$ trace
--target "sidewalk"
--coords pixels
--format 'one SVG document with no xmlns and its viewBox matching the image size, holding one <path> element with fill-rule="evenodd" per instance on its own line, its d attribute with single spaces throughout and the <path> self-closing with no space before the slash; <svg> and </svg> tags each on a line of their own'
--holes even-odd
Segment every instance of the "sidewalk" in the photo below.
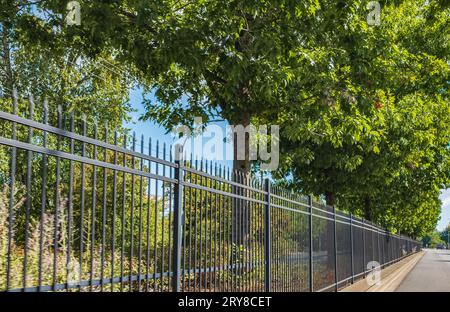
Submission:
<svg viewBox="0 0 450 312">
<path fill-rule="evenodd" d="M 415 266 L 422 257 L 423 257 L 426 252 L 422 251 L 407 257 L 381 270 L 381 283 L 378 285 L 374 285 L 370 286 L 367 282 L 365 278 L 358 281 L 351 285 L 340 290 L 340 292 L 391 292 L 395 291 L 408 274 Z"/>
<path fill-rule="evenodd" d="M 396 290 L 398 292 L 450 292 L 450 250 L 427 249 L 424 256 L 411 272 L 409 273 Z"/>
</svg>

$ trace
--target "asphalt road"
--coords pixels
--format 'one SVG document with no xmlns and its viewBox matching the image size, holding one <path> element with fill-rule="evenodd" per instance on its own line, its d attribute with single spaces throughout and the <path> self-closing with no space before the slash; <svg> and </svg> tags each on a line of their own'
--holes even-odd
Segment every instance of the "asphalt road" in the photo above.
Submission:
<svg viewBox="0 0 450 312">
<path fill-rule="evenodd" d="M 409 273 L 396 290 L 398 292 L 450 292 L 450 250 L 445 250 L 425 249 L 425 254 L 413 269 Z"/>
</svg>

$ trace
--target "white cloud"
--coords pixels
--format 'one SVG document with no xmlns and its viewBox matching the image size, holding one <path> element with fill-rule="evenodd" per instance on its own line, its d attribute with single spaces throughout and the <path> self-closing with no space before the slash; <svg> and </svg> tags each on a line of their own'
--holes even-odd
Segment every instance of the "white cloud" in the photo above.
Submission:
<svg viewBox="0 0 450 312">
<path fill-rule="evenodd" d="M 445 207 L 449 206 L 450 204 L 450 189 L 445 189 L 447 190 L 442 190 L 441 193 L 440 198 L 442 202 L 442 206 Z"/>
<path fill-rule="evenodd" d="M 441 193 L 440 198 L 442 202 L 441 217 L 441 218 L 438 223 L 437 228 L 439 230 L 443 230 L 449 224 L 450 220 L 450 189 L 446 189 L 441 191 Z"/>
</svg>

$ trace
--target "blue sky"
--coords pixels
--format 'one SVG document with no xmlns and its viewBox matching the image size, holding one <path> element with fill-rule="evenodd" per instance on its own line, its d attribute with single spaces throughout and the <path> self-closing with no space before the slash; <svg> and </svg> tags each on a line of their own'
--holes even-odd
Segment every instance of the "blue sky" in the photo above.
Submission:
<svg viewBox="0 0 450 312">
<path fill-rule="evenodd" d="M 125 127 L 130 129 L 136 133 L 137 146 L 136 149 L 140 151 L 140 144 L 141 136 L 144 135 L 144 152 L 148 154 L 148 138 L 151 137 L 153 142 L 152 145 L 152 150 L 151 154 L 155 156 L 156 150 L 156 146 L 155 141 L 158 140 L 160 144 L 160 156 L 162 156 L 162 147 L 165 142 L 167 146 L 166 158 L 169 154 L 169 147 L 171 144 L 175 144 L 176 140 L 165 128 L 152 121 L 139 121 L 139 118 L 144 114 L 145 110 L 142 103 L 143 100 L 142 95 L 142 89 L 137 88 L 130 91 L 130 102 L 134 112 L 130 113 L 131 118 L 130 122 L 125 123 Z M 207 131 L 203 133 L 204 138 L 203 143 L 207 142 L 210 138 L 214 138 L 215 134 L 211 131 Z M 224 160 L 220 161 L 215 160 L 216 164 L 232 168 L 232 162 Z M 223 121 L 224 122 L 215 122 L 212 124 L 219 126 L 225 134 L 225 129 L 228 123 Z M 204 151 L 204 155 L 208 160 L 213 157 L 210 157 L 211 153 Z M 224 148 L 232 149 L 231 144 L 226 143 Z"/>
<path fill-rule="evenodd" d="M 437 228 L 437 229 L 441 231 L 442 230 L 450 223 L 450 189 L 445 189 L 447 190 L 442 190 L 440 198 L 442 202 L 442 207 L 441 218 L 438 223 Z"/>
<path fill-rule="evenodd" d="M 138 120 L 140 116 L 145 112 L 142 103 L 142 90 L 138 88 L 131 91 L 130 94 L 130 101 L 132 106 L 135 111 L 131 115 L 132 121 L 126 124 L 126 127 L 131 129 L 136 132 L 137 142 L 140 142 L 141 135 L 144 135 L 144 150 L 146 154 L 148 151 L 148 139 L 151 135 L 152 140 L 160 140 L 160 155 L 162 155 L 162 144 L 165 143 L 169 146 L 175 142 L 175 140 L 169 133 L 168 135 L 166 129 L 153 122 L 149 121 L 143 122 Z M 437 228 L 439 230 L 443 230 L 450 222 L 450 189 L 442 190 L 440 198 L 442 202 L 442 207 L 441 218 L 438 223 Z M 223 161 L 217 163 L 231 167 L 231 162 Z M 216 124 L 223 128 L 226 126 L 226 122 L 216 123 Z M 153 144 L 152 151 L 152 155 L 155 155 L 155 144 Z M 136 148 L 140 150 L 140 145 Z M 167 149 L 167 156 L 169 152 L 169 149 Z"/>
<path fill-rule="evenodd" d="M 174 138 L 169 134 L 165 133 L 168 131 L 163 127 L 158 125 L 157 123 L 150 121 L 143 122 L 138 120 L 140 116 L 142 116 L 144 112 L 144 108 L 142 104 L 142 89 L 137 88 L 130 91 L 130 102 L 132 107 L 135 111 L 130 114 L 132 120 L 124 125 L 136 133 L 137 142 L 140 142 L 141 135 L 145 136 L 144 137 L 144 152 L 148 154 L 148 138 L 150 137 L 154 140 L 159 140 L 161 145 L 160 146 L 162 152 L 162 144 L 165 143 L 169 146 L 174 142 Z M 152 155 L 154 155 L 156 147 L 155 142 L 152 145 Z M 140 151 L 140 145 L 139 148 Z"/>
</svg>

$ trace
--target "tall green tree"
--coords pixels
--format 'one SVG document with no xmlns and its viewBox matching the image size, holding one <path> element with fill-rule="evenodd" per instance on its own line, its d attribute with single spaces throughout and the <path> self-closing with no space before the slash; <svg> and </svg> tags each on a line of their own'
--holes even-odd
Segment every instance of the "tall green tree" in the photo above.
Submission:
<svg viewBox="0 0 450 312">
<path fill-rule="evenodd" d="M 110 128 L 121 128 L 123 121 L 127 119 L 131 108 L 128 100 L 128 96 L 132 81 L 129 68 L 114 60 L 110 51 L 99 50 L 96 55 L 88 54 L 77 38 L 69 38 L 61 35 L 62 30 L 52 18 L 48 18 L 47 13 L 31 1 L 17 1 L 1 1 L 0 33 L 2 44 L 0 48 L 2 59 L 0 66 L 0 86 L 3 92 L 2 103 L 3 108 L 11 110 L 12 91 L 15 87 L 22 98 L 32 94 L 37 104 L 37 109 L 42 108 L 42 102 L 47 99 L 50 111 L 56 113 L 56 106 L 61 105 L 65 112 L 73 112 L 79 115 L 88 113 L 89 122 L 96 121 L 103 125 L 108 124 Z"/>
<path fill-rule="evenodd" d="M 439 233 L 440 237 L 440 238 L 443 242 L 447 244 L 447 247 L 450 247 L 450 223 L 444 230 Z"/>
<path fill-rule="evenodd" d="M 327 195 L 328 204 L 342 202 L 344 208 L 361 211 L 367 218 L 376 219 L 392 209 L 374 204 L 386 198 L 408 199 L 408 189 L 421 190 L 425 197 L 433 196 L 436 205 L 436 189 L 446 182 L 442 172 L 446 171 L 448 133 L 444 122 L 440 123 L 436 118 L 446 113 L 448 96 L 448 63 L 449 57 L 448 4 L 442 2 L 414 1 L 382 2 L 382 24 L 374 27 L 367 24 L 367 1 L 243 1 L 237 0 L 224 3 L 217 1 L 80 1 L 82 17 L 80 26 L 67 26 L 61 17 L 66 13 L 65 3 L 54 0 L 36 4 L 51 13 L 47 19 L 24 19 L 30 42 L 43 37 L 53 44 L 62 37 L 78 43 L 89 55 L 97 55 L 106 48 L 116 51 L 115 60 L 137 67 L 139 77 L 148 90 L 155 90 L 156 102 L 146 104 L 147 112 L 144 117 L 154 119 L 169 128 L 180 123 L 190 124 L 196 115 L 207 121 L 219 115 L 232 124 L 248 125 L 252 121 L 281 125 L 283 166 L 276 177 L 293 177 L 295 189 Z M 243 162 L 235 158 L 234 167 L 248 172 L 250 163 L 247 157 Z M 424 201 L 418 200 L 409 211 L 415 211 Z M 445 104 L 438 114 L 432 111 L 439 104 Z M 412 107 L 417 117 L 408 116 L 407 109 Z M 351 203 L 345 204 L 342 198 L 355 198 Z M 57 33 L 49 31 L 55 25 L 61 28 Z M 423 113 L 426 121 L 419 120 Z"/>
<path fill-rule="evenodd" d="M 421 237 L 422 243 L 424 246 L 429 247 L 436 247 L 436 245 L 444 243 L 441 237 L 439 232 L 435 230 L 434 230 L 427 233 L 423 236 Z"/>
<path fill-rule="evenodd" d="M 62 127 L 70 131 L 71 114 L 74 115 L 75 132 L 82 134 L 84 114 L 87 118 L 87 136 L 97 135 L 99 139 L 113 141 L 113 129 L 123 132 L 123 123 L 128 117 L 131 108 L 128 98 L 133 81 L 131 77 L 132 68 L 116 61 L 110 51 L 98 50 L 96 54 L 89 54 L 76 38 L 70 38 L 60 35 L 62 31 L 55 20 L 33 1 L 0 1 L 0 36 L 2 44 L 0 46 L 1 61 L 0 66 L 0 110 L 8 112 L 13 111 L 13 90 L 16 89 L 18 94 L 18 115 L 42 122 L 44 115 L 44 100 L 48 103 L 48 117 L 50 125 L 57 126 L 58 105 L 62 107 Z M 39 207 L 43 204 L 49 213 L 56 211 L 55 195 L 58 191 L 61 198 L 68 199 L 68 184 L 64 179 L 69 176 L 69 163 L 64 161 L 60 162 L 61 182 L 60 189 L 56 190 L 56 164 L 53 158 L 49 157 L 46 164 L 47 173 L 46 184 L 43 188 L 48 187 L 45 203 L 41 203 L 42 180 L 42 155 L 34 152 L 32 162 L 31 217 L 38 219 L 40 214 Z M 28 154 L 22 150 L 17 150 L 16 163 L 25 165 L 17 166 L 15 173 L 17 194 L 16 201 L 23 199 L 27 180 L 27 166 Z M 10 182 L 11 162 L 11 149 L 6 146 L 0 146 L 0 185 Z M 49 149 L 70 151 L 70 141 L 62 139 L 59 145 L 56 136 L 49 134 L 47 145 Z M 16 217 L 14 221 L 20 230 L 16 231 L 16 239 L 21 243 L 25 234 L 25 217 L 23 213 Z M 0 125 L 0 134 L 4 137 L 11 137 L 12 124 L 4 120 Z M 18 140 L 28 142 L 29 128 L 18 126 L 16 135 Z M 89 190 L 88 182 L 92 179 L 92 169 L 85 167 L 86 177 L 85 185 L 78 186 Z M 31 142 L 40 142 L 43 134 L 35 130 Z M 29 98 L 34 97 L 34 114 L 31 118 Z M 75 207 L 79 207 L 81 200 L 76 195 L 71 204 Z M 75 141 L 75 153 L 81 152 L 81 146 Z M 92 146 L 86 146 L 87 155 L 93 155 Z M 110 129 L 108 138 L 105 134 L 105 126 Z M 124 145 L 123 138 L 119 136 L 119 144 Z M 80 176 L 80 169 L 75 169 L 75 175 Z M 129 176 L 125 178 L 129 184 L 133 183 Z M 130 196 L 130 189 L 124 196 Z M 98 124 L 96 134 L 94 124 Z M 107 190 L 112 193 L 112 186 Z"/>
<path fill-rule="evenodd" d="M 342 85 L 342 91 L 334 94 L 326 106 L 318 107 L 315 102 L 299 107 L 290 106 L 283 117 L 288 128 L 284 133 L 282 150 L 283 164 L 279 177 L 293 176 L 293 187 L 310 192 L 327 195 L 327 202 L 361 214 L 370 220 L 383 221 L 385 225 L 394 226 L 386 219 L 395 220 L 395 229 L 416 235 L 434 228 L 440 210 L 439 189 L 448 185 L 448 175 L 450 130 L 448 126 L 449 100 L 449 39 L 448 8 L 439 7 L 436 3 L 428 4 L 421 1 L 398 3 L 383 6 L 383 18 L 380 27 L 367 27 L 360 21 L 353 20 L 348 27 L 348 39 L 351 45 L 346 45 L 341 42 L 331 42 L 332 47 L 340 46 L 337 64 L 345 74 L 338 74 L 337 84 Z M 431 213 L 429 222 L 424 223 L 419 213 L 425 205 Z M 412 221 L 415 225 L 405 225 L 401 218 Z M 431 197 L 431 201 L 426 204 L 426 199 Z"/>
<path fill-rule="evenodd" d="M 339 65 L 339 55 L 343 55 L 342 50 L 353 45 L 358 38 L 352 38 L 347 34 L 352 23 L 362 24 L 368 14 L 365 1 L 294 1 L 290 0 L 268 1 L 245 1 L 235 0 L 224 3 L 217 1 L 164 1 L 153 3 L 146 1 L 117 1 L 112 3 L 105 1 L 80 1 L 82 12 L 81 26 L 64 27 L 63 33 L 71 38 L 81 38 L 85 48 L 95 54 L 102 46 L 111 46 L 120 51 L 118 59 L 135 65 L 141 71 L 143 83 L 150 89 L 156 90 L 156 103 L 147 103 L 147 113 L 144 117 L 156 120 L 168 128 L 180 123 L 191 124 L 195 116 L 201 116 L 207 122 L 218 114 L 232 124 L 248 125 L 252 119 L 266 117 L 270 122 L 283 121 L 276 117 L 287 108 L 300 109 L 306 102 L 326 105 L 346 88 L 337 80 L 350 69 Z M 57 1 L 48 1 L 39 5 L 60 14 L 64 13 L 65 5 Z M 234 168 L 246 171 L 251 167 L 247 156 L 243 161 L 235 159 Z M 358 54 L 352 54 L 348 61 L 363 62 L 361 49 Z M 185 96 L 188 100 L 187 105 L 182 101 Z M 333 42 L 339 43 L 332 47 Z"/>
</svg>

